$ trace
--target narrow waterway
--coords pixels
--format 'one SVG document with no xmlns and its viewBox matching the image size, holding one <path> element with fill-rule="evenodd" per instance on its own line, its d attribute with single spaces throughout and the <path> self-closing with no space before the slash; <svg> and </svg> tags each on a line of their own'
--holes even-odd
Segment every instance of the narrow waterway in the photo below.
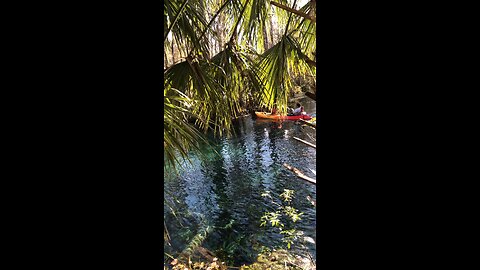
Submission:
<svg viewBox="0 0 480 270">
<path fill-rule="evenodd" d="M 315 130 L 309 127 L 303 127 L 292 121 L 277 122 L 249 116 L 238 120 L 235 126 L 235 135 L 230 138 L 211 138 L 211 148 L 206 146 L 202 148 L 203 157 L 192 153 L 190 157 L 191 163 L 184 163 L 177 174 L 165 174 L 165 199 L 164 216 L 171 240 L 169 245 L 165 245 L 165 252 L 174 256 L 186 248 L 193 238 L 200 233 L 206 232 L 206 236 L 201 239 L 201 245 L 219 256 L 229 257 L 234 265 L 248 264 L 255 260 L 259 245 L 271 248 L 285 246 L 278 231 L 269 226 L 260 228 L 261 218 L 265 212 L 272 211 L 274 206 L 269 199 L 261 194 L 268 191 L 279 202 L 279 195 L 287 188 L 295 191 L 292 206 L 300 212 L 304 213 L 295 225 L 296 230 L 303 233 L 298 242 L 291 247 L 292 252 L 300 254 L 310 253 L 312 257 L 316 257 L 315 244 L 311 242 L 316 239 L 316 210 L 306 198 L 316 196 L 316 186 L 297 178 L 292 172 L 283 167 L 282 163 L 287 163 L 299 169 L 310 177 L 315 178 L 316 164 L 316 150 L 292 138 L 296 137 L 316 144 Z M 303 99 L 302 103 L 308 113 L 315 113 L 315 102 Z"/>
</svg>

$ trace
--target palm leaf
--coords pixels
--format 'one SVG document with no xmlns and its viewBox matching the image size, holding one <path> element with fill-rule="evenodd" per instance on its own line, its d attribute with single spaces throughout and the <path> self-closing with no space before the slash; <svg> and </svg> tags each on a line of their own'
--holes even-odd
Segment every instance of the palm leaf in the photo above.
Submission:
<svg viewBox="0 0 480 270">
<path fill-rule="evenodd" d="M 170 46 L 174 44 L 181 60 L 165 69 L 164 96 L 164 128 L 165 162 L 172 165 L 188 158 L 189 151 L 193 150 L 200 151 L 199 145 L 205 141 L 203 134 L 211 129 L 217 135 L 231 134 L 232 119 L 245 109 L 246 104 L 271 107 L 276 102 L 280 111 L 286 112 L 289 93 L 294 84 L 292 77 L 311 75 L 315 75 L 315 66 L 309 65 L 316 49 L 315 42 L 315 24 L 298 16 L 294 16 L 282 9 L 273 7 L 268 0 L 170 0 L 164 2 L 164 38 L 166 47 L 165 54 L 172 53 Z M 270 24 L 282 29 L 283 33 L 274 46 L 264 51 L 263 45 L 266 35 L 272 35 Z M 308 13 L 316 8 L 309 3 L 299 9 L 304 13 Z M 279 0 L 275 2 L 290 6 L 297 1 Z M 222 27 L 217 27 L 221 20 Z"/>
</svg>

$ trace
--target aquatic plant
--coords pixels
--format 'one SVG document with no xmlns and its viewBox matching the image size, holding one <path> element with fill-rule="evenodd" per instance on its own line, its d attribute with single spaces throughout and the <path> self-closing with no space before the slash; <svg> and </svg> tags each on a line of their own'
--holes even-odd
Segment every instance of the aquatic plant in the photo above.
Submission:
<svg viewBox="0 0 480 270">
<path fill-rule="evenodd" d="M 269 223 L 272 228 L 277 228 L 279 232 L 283 237 L 282 241 L 286 244 L 288 249 L 290 249 L 292 244 L 297 240 L 299 236 L 303 235 L 303 232 L 297 231 L 294 225 L 297 221 L 301 220 L 302 212 L 297 212 L 299 211 L 290 205 L 294 197 L 294 190 L 285 189 L 278 197 L 282 198 L 281 203 L 277 203 L 271 195 L 269 191 L 262 193 L 262 197 L 269 198 L 271 203 L 276 207 L 275 211 L 265 212 L 260 221 L 261 221 L 260 226 L 265 226 Z"/>
</svg>

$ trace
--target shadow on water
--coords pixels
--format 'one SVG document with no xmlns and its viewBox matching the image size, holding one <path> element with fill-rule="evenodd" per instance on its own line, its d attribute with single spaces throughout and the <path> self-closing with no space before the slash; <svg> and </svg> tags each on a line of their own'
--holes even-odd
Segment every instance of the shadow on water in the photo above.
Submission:
<svg viewBox="0 0 480 270">
<path fill-rule="evenodd" d="M 309 141 L 316 138 L 314 129 L 303 127 L 292 121 L 277 122 L 249 117 L 239 119 L 235 126 L 235 135 L 230 138 L 210 139 L 212 144 L 218 155 L 206 146 L 203 151 L 207 157 L 204 161 L 193 154 L 189 155 L 193 164 L 184 164 L 178 176 L 170 176 L 165 179 L 165 197 L 171 206 L 164 206 L 164 214 L 171 241 L 171 246 L 165 246 L 165 251 L 174 256 L 185 249 L 194 236 L 207 228 L 211 229 L 200 245 L 220 256 L 230 260 L 234 265 L 249 264 L 255 260 L 260 246 L 274 247 L 283 245 L 281 235 L 271 228 L 260 227 L 260 220 L 264 213 L 272 210 L 272 204 L 260 195 L 267 190 L 276 197 L 286 189 L 295 190 L 294 207 L 304 213 L 296 228 L 303 232 L 305 237 L 316 239 L 316 209 L 307 201 L 306 196 L 316 197 L 316 187 L 299 179 L 291 172 L 285 169 L 282 164 L 287 163 L 303 171 L 307 176 L 315 178 L 315 174 L 310 170 L 316 170 L 316 150 L 291 138 L 296 137 Z M 316 257 L 315 245 L 310 243 L 307 247 L 312 256 Z M 292 245 L 292 253 L 306 253 L 297 245 Z M 306 111 L 311 112 L 311 106 L 305 105 Z"/>
</svg>

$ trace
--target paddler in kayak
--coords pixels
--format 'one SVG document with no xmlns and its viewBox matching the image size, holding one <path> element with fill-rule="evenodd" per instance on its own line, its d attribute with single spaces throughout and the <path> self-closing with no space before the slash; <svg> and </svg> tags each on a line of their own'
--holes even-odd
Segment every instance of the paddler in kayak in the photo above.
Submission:
<svg viewBox="0 0 480 270">
<path fill-rule="evenodd" d="M 291 115 L 297 116 L 299 115 L 303 115 L 307 113 L 304 111 L 304 107 L 299 103 L 297 103 L 297 108 L 293 110 L 292 114 Z"/>
<path fill-rule="evenodd" d="M 273 104 L 273 109 L 272 107 L 271 115 L 276 115 L 277 113 L 277 111 L 276 104 Z"/>
</svg>

